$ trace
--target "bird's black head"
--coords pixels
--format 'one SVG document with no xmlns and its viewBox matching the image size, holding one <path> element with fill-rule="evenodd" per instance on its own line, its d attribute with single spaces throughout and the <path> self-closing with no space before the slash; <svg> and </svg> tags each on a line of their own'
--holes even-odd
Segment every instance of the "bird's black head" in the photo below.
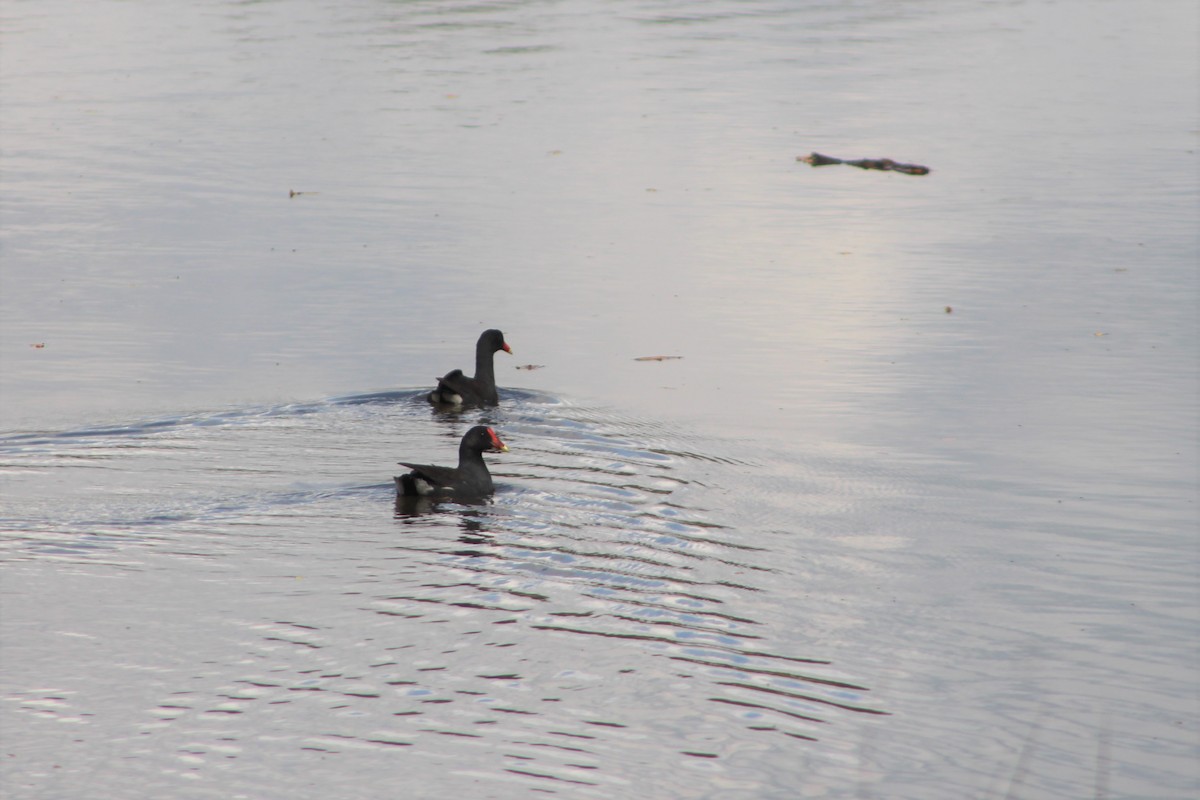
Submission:
<svg viewBox="0 0 1200 800">
<path fill-rule="evenodd" d="M 497 329 L 490 329 L 483 332 L 478 341 L 479 346 L 486 348 L 488 352 L 493 353 L 502 350 L 510 354 L 513 353 L 505 340 L 502 332 Z"/>
<path fill-rule="evenodd" d="M 462 442 L 464 446 L 481 453 L 486 451 L 499 452 L 507 452 L 508 448 L 492 428 L 480 425 L 472 428 L 464 435 Z"/>
</svg>

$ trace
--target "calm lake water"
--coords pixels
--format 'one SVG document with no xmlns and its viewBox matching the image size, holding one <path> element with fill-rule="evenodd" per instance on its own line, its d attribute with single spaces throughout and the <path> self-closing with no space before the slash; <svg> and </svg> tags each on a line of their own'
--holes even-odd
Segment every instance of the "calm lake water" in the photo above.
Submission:
<svg viewBox="0 0 1200 800">
<path fill-rule="evenodd" d="M 1198 310 L 1197 9 L 1192 2 L 657 1 L 85 3 L 9 0 L 0 32 L 0 565 L 0 783 L 6 797 L 369 798 L 1193 798 L 1200 792 L 1200 551 L 1197 505 Z M 479 421 L 495 426 L 512 450 L 489 458 L 499 489 L 488 503 L 397 510 L 391 480 L 400 459 L 452 463 L 460 435 Z M 437 374 L 469 365 L 483 328 L 501 327 L 516 355 L 498 354 L 499 409 L 435 414 L 421 398 Z M 928 164 L 928 177 L 797 163 L 811 152 Z"/>
</svg>

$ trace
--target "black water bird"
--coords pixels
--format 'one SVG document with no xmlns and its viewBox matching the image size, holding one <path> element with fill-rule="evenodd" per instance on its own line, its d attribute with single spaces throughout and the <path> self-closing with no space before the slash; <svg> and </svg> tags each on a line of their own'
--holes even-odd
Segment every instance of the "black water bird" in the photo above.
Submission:
<svg viewBox="0 0 1200 800">
<path fill-rule="evenodd" d="M 468 377 L 459 369 L 453 370 L 438 380 L 437 386 L 428 396 L 429 402 L 441 407 L 484 406 L 496 406 L 499 401 L 494 372 L 493 356 L 497 351 L 512 352 L 501 331 L 496 329 L 484 330 L 477 341 L 475 371 L 474 377 Z"/>
<path fill-rule="evenodd" d="M 463 436 L 459 448 L 459 462 L 457 467 L 449 467 L 398 462 L 412 471 L 394 478 L 398 495 L 409 497 L 451 497 L 460 498 L 481 497 L 492 493 L 494 489 L 492 478 L 482 456 L 483 452 L 507 452 L 508 448 L 492 428 L 480 425 L 472 428 Z"/>
</svg>

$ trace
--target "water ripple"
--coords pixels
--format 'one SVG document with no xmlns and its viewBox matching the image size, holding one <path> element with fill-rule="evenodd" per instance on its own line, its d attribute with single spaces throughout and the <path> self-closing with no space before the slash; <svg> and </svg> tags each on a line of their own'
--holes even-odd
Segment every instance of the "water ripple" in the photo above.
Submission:
<svg viewBox="0 0 1200 800">
<path fill-rule="evenodd" d="M 709 508 L 709 485 L 728 481 L 727 471 L 754 467 L 682 433 L 531 392 L 510 394 L 502 408 L 445 415 L 427 407 L 421 390 L 351 395 L 318 402 L 228 410 L 116 426 L 0 437 L 4 474 L 19 488 L 0 540 L 0 560 L 31 566 L 60 559 L 85 569 L 113 568 L 195 588 L 199 579 L 238 586 L 239 600 L 188 611 L 221 636 L 214 659 L 160 680 L 163 690 L 144 712 L 141 735 L 174 744 L 180 763 L 200 766 L 215 757 L 237 758 L 250 739 L 268 737 L 302 753 L 411 752 L 457 759 L 468 742 L 493 754 L 475 770 L 492 779 L 591 788 L 605 796 L 626 791 L 612 760 L 647 741 L 699 765 L 724 759 L 741 738 L 771 735 L 795 744 L 820 740 L 841 718 L 884 714 L 861 683 L 847 679 L 820 654 L 795 652 L 774 627 L 781 570 L 768 541 Z M 499 428 L 512 451 L 489 458 L 498 486 L 495 497 L 476 503 L 397 502 L 389 478 L 395 461 L 408 456 L 447 461 L 464 429 L 481 421 Z M 23 690 L 8 696 L 26 714 L 79 716 L 60 691 Z M 80 488 L 65 501 L 56 487 L 66 483 Z"/>
</svg>

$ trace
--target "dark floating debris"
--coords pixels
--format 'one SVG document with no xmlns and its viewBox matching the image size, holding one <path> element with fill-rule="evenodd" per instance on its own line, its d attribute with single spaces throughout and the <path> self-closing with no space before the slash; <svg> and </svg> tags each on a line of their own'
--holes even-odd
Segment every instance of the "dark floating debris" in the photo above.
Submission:
<svg viewBox="0 0 1200 800">
<path fill-rule="evenodd" d="M 888 159 L 867 159 L 845 160 L 813 152 L 807 156 L 797 156 L 797 161 L 809 164 L 814 167 L 837 164 L 844 164 L 864 169 L 871 169 L 885 171 L 894 171 L 914 175 L 925 175 L 930 173 L 930 168 L 922 165 L 901 163 Z"/>
<path fill-rule="evenodd" d="M 315 195 L 321 193 L 314 191 L 305 191 L 289 190 L 289 198 L 293 198 L 298 196 L 307 195 Z"/>
<path fill-rule="evenodd" d="M 518 370 L 526 370 L 530 371 L 544 368 L 545 365 L 531 364 L 525 364 L 513 367 Z"/>
<path fill-rule="evenodd" d="M 672 355 L 658 355 L 656 356 L 648 356 L 638 357 L 633 360 L 637 361 L 641 361 L 645 362 L 654 361 L 681 360 L 684 356 Z"/>
</svg>

